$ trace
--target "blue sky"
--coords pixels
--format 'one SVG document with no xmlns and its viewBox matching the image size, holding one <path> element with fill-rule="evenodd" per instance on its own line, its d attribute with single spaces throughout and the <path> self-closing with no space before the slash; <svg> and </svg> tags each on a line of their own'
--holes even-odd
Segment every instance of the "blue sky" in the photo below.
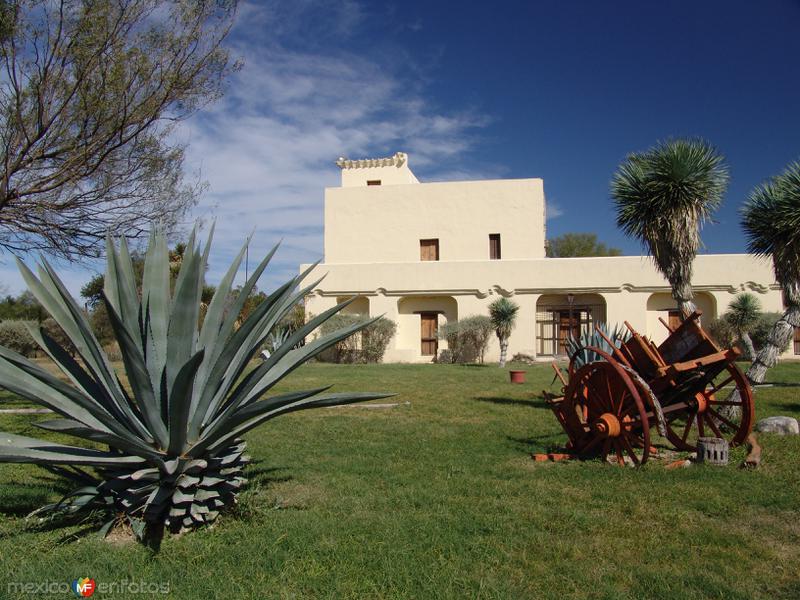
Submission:
<svg viewBox="0 0 800 600">
<path fill-rule="evenodd" d="M 291 2 L 251 1 L 243 4 L 229 45 L 246 65 L 231 81 L 225 98 L 183 124 L 177 135 L 189 143 L 188 166 L 210 184 L 194 215 L 218 225 L 209 278 L 213 283 L 249 232 L 255 230 L 250 263 L 281 238 L 284 242 L 274 267 L 260 286 L 267 290 L 296 271 L 298 264 L 322 257 L 323 187 L 338 185 L 337 157 L 388 156 L 400 150 L 410 155 L 410 166 L 422 181 L 494 178 L 543 177 L 549 207 L 548 236 L 588 230 L 628 254 L 639 254 L 642 248 L 616 230 L 608 186 L 614 170 L 629 152 L 645 150 L 659 140 L 682 136 L 702 136 L 726 155 L 732 180 L 716 222 L 703 230 L 704 252 L 744 252 L 736 211 L 752 187 L 800 157 L 800 4 L 797 0 L 659 1 L 543 1 L 484 3 L 295 0 Z M 7 256 L 0 275 L 13 293 L 23 288 Z M 76 292 L 91 273 L 83 269 L 63 268 L 70 287 Z"/>
</svg>

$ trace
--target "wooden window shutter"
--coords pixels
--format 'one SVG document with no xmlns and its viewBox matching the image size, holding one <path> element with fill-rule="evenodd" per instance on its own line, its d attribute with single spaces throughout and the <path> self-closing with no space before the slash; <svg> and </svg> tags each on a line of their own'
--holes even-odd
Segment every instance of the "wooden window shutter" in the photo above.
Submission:
<svg viewBox="0 0 800 600">
<path fill-rule="evenodd" d="M 501 247 L 500 234 L 489 234 L 489 256 L 490 260 L 501 260 Z"/>
<path fill-rule="evenodd" d="M 424 239 L 420 241 L 420 261 L 439 261 L 439 239 Z"/>
</svg>

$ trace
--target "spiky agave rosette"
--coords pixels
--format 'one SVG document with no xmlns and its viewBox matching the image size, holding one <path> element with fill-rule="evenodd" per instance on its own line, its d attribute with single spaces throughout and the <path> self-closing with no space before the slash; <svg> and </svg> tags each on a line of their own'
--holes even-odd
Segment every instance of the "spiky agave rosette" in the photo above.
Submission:
<svg viewBox="0 0 800 600">
<path fill-rule="evenodd" d="M 278 288 L 237 328 L 235 324 L 245 302 L 276 250 L 272 250 L 254 271 L 230 306 L 225 306 L 246 248 L 245 244 L 217 288 L 200 325 L 200 299 L 212 235 L 201 252 L 192 232 L 172 293 L 166 236 L 154 231 L 146 253 L 141 295 L 137 291 L 130 253 L 123 237 L 117 250 L 111 238 L 107 242 L 107 265 L 103 298 L 122 357 L 129 388 L 123 386 L 80 309 L 46 260 L 42 259 L 37 277 L 19 260 L 19 267 L 31 292 L 58 323 L 77 349 L 77 359 L 39 328 L 31 327 L 32 336 L 71 381 L 67 383 L 20 355 L 0 346 L 0 386 L 57 412 L 63 418 L 37 423 L 40 428 L 83 439 L 88 447 L 72 446 L 0 432 L 0 462 L 36 463 L 81 485 L 58 503 L 42 507 L 38 515 L 72 515 L 97 509 L 110 514 L 105 531 L 120 517 L 127 518 L 140 538 L 165 526 L 177 532 L 213 522 L 221 509 L 231 504 L 244 481 L 243 470 L 248 461 L 241 435 L 270 419 L 295 410 L 332 406 L 386 397 L 383 393 L 325 394 L 327 387 L 267 396 L 273 387 L 301 364 L 372 322 L 357 324 L 298 346 L 299 342 L 350 302 L 345 302 L 317 316 L 289 336 L 266 360 L 248 372 L 247 365 L 279 322 L 320 280 L 298 289 L 311 268 Z"/>
</svg>

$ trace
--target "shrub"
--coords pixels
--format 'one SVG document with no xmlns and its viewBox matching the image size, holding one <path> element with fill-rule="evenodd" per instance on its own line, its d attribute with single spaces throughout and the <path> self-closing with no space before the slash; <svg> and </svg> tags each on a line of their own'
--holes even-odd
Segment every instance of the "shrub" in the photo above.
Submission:
<svg viewBox="0 0 800 600">
<path fill-rule="evenodd" d="M 733 328 L 727 319 L 723 318 L 716 318 L 712 320 L 706 325 L 703 326 L 715 341 L 720 348 L 730 348 L 736 343 L 736 334 Z"/>
<path fill-rule="evenodd" d="M 357 333 L 342 340 L 317 357 L 321 362 L 345 363 L 376 363 L 381 362 L 386 349 L 396 330 L 396 324 L 388 318 L 380 317 Z M 335 330 L 366 322 L 370 318 L 360 315 L 344 314 L 340 313 L 329 319 L 320 329 L 322 334 L 326 335 Z"/>
<path fill-rule="evenodd" d="M 369 363 L 380 363 L 391 340 L 395 335 L 397 326 L 395 322 L 385 317 L 382 317 L 364 329 L 361 334 L 361 349 L 364 362 Z"/>
<path fill-rule="evenodd" d="M 722 317 L 712 320 L 705 327 L 709 333 L 719 346 L 725 348 L 739 345 L 742 352 L 746 352 L 746 349 L 740 346 L 738 341 L 736 331 L 724 314 Z M 781 318 L 782 314 L 775 312 L 770 312 L 766 313 L 761 313 L 749 332 L 756 352 L 765 346 L 770 333 L 775 322 Z M 791 343 L 791 338 L 786 346 L 782 351 L 787 351 Z"/>
<path fill-rule="evenodd" d="M 447 341 L 450 354 L 448 358 L 454 363 L 467 363 L 478 362 L 483 363 L 485 352 L 494 329 L 491 319 L 487 316 L 477 315 L 464 318 L 458 321 L 447 323 L 439 329 L 439 338 Z M 445 362 L 444 358 L 440 355 L 440 361 Z"/>
<path fill-rule="evenodd" d="M 0 323 L 0 345 L 8 348 L 24 356 L 29 357 L 34 355 L 38 347 L 27 327 L 26 323 L 34 324 L 33 323 L 20 320 L 11 320 Z"/>
</svg>

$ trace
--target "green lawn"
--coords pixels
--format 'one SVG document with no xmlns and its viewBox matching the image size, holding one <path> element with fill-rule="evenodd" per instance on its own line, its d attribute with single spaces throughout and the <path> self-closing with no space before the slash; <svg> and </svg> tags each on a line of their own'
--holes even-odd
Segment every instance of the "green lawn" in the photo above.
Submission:
<svg viewBox="0 0 800 600">
<path fill-rule="evenodd" d="M 387 409 L 342 408 L 297 413 L 277 419 L 247 436 L 255 463 L 250 470 L 251 485 L 234 513 L 226 515 L 213 529 L 166 539 L 158 556 L 135 544 L 99 540 L 95 535 L 73 537 L 77 529 L 38 530 L 24 521 L 24 514 L 59 495 L 60 482 L 34 466 L 0 465 L 0 577 L 0 597 L 12 597 L 6 582 L 65 582 L 88 575 L 100 583 L 129 581 L 168 584 L 173 598 L 666 598 L 799 598 L 800 590 L 800 437 L 761 436 L 764 466 L 756 471 L 698 466 L 668 471 L 657 460 L 638 470 L 591 462 L 535 464 L 529 454 L 561 446 L 566 439 L 538 393 L 551 385 L 552 371 L 545 366 L 528 367 L 528 385 L 507 384 L 508 372 L 492 366 L 410 365 L 336 366 L 314 364 L 303 367 L 289 380 L 292 388 L 334 383 L 336 389 L 397 391 L 399 406 Z M 769 375 L 772 385 L 757 393 L 757 418 L 779 414 L 800 417 L 800 363 L 777 366 Z M 30 424 L 46 415 L 0 415 L 0 429 L 41 436 Z M 732 451 L 735 462 L 742 460 L 743 450 Z M 108 597 L 153 597 L 128 593 Z M 0 409 L 11 400 L 0 396 Z"/>
</svg>

